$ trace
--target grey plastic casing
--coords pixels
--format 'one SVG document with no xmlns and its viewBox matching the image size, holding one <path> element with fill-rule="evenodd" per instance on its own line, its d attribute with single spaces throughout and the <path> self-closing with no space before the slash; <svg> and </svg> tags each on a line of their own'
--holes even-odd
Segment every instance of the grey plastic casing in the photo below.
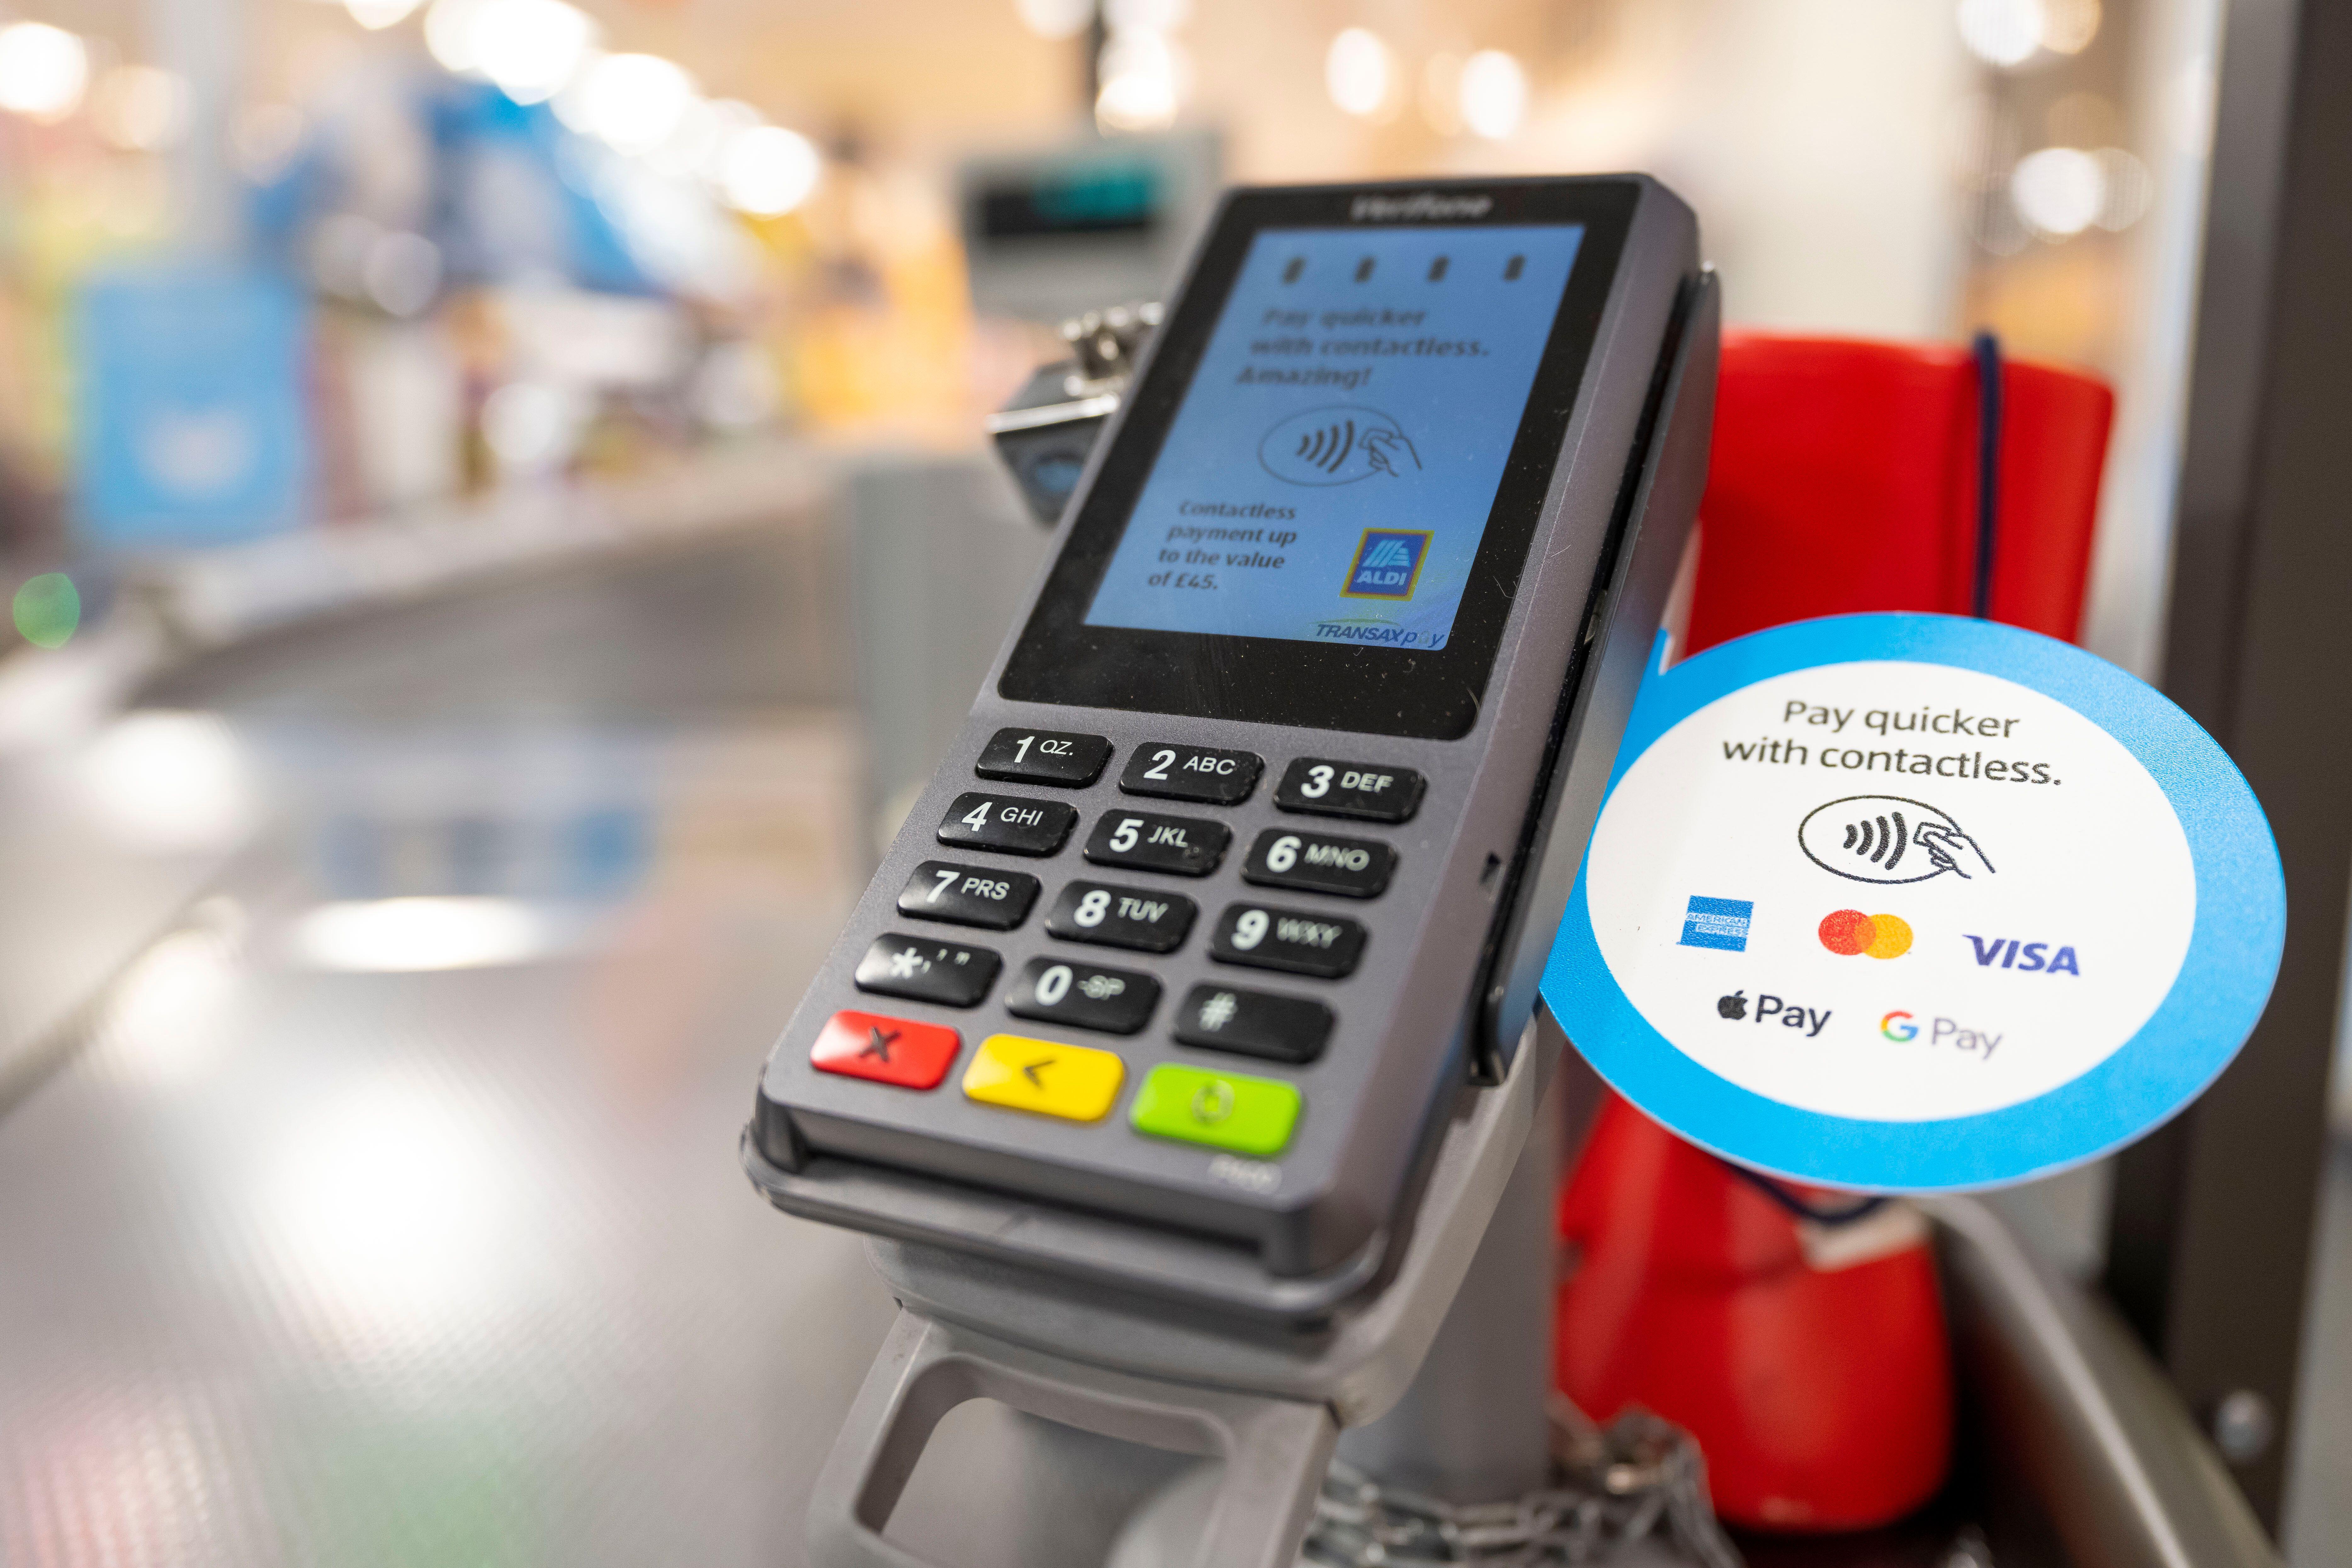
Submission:
<svg viewBox="0 0 2352 1568">
<path fill-rule="evenodd" d="M 1639 195 L 1476 721 L 1460 739 L 1439 741 L 1005 700 L 997 683 L 1046 578 L 1042 572 L 963 726 L 768 1061 L 743 1153 L 753 1179 L 781 1208 L 814 1218 L 1251 1316 L 1311 1321 L 1379 1279 L 1407 1200 L 1461 1087 L 1504 1066 L 1533 1007 L 1535 984 L 1704 482 L 1715 359 L 1716 291 L 1698 268 L 1696 219 L 1674 195 L 1643 176 L 1609 176 Z M 968 1052 L 992 1032 L 1045 1037 L 1117 1052 L 1127 1067 L 1119 1101 L 1101 1122 L 1076 1123 L 969 1102 L 950 1080 L 924 1093 L 816 1071 L 808 1052 L 831 1014 L 847 1007 L 957 1028 Z M 1007 980 L 1033 955 L 1082 956 L 1156 974 L 1166 1000 L 1143 1034 L 1103 1038 L 1011 1018 L 997 994 L 970 1010 L 869 996 L 850 977 L 869 942 L 887 931 L 935 936 L 1001 952 Z M 1163 1061 L 1283 1079 L 1299 1087 L 1306 1109 L 1279 1162 L 1236 1161 L 1212 1149 L 1138 1135 L 1124 1121 L 1136 1085 Z M 1324 999 L 1339 1020 L 1321 1058 L 1297 1068 L 1191 1049 L 1167 1037 L 1166 1016 L 1192 984 L 1210 980 Z M 1362 963 L 1336 982 L 1236 971 L 1209 959 L 1207 933 L 1225 904 L 1239 899 L 1349 916 L 1369 928 Z M 1386 893 L 1364 901 L 1250 888 L 1239 879 L 1243 851 L 1262 828 L 1318 825 L 1394 846 L 1399 866 Z M 1193 934 L 1176 953 L 1156 956 L 1073 947 L 1045 934 L 1042 912 L 1064 882 L 1078 877 L 1181 893 L 1201 907 Z M 1234 847 L 1208 878 L 1158 877 L 1088 866 L 1077 847 L 1102 812 L 1140 805 L 1225 820 Z M 1026 871 L 1045 882 L 1037 914 L 1008 933 L 942 927 L 898 916 L 894 901 L 918 862 L 931 858 Z M 1274 783 L 1302 754 L 1415 769 L 1428 781 L 1418 813 L 1396 826 L 1305 819 L 1275 807 Z M 1126 757 L 1153 741 L 1251 751 L 1266 761 L 1252 798 L 1231 809 L 1136 800 L 1116 785 Z M 956 795 L 986 787 L 1075 805 L 1080 826 L 1059 854 L 1043 860 L 943 847 L 934 835 Z M 1091 786 L 984 785 L 972 765 L 992 735 L 1011 726 L 1106 735 L 1113 759 Z M 1057 553 L 1119 429 L 1116 422 L 1092 458 L 1056 536 Z M 1492 181 L 1366 190 L 1479 189 Z"/>
</svg>

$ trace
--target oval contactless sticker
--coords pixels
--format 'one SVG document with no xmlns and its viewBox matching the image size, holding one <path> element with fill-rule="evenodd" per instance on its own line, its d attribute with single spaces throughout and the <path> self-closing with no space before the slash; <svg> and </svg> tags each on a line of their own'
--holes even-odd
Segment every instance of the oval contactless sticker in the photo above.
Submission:
<svg viewBox="0 0 2352 1568">
<path fill-rule="evenodd" d="M 1875 1191 L 1918 1192 L 1997 1186 L 2092 1159 L 2150 1131 L 2195 1098 L 2233 1057 L 2261 1014 L 2280 962 L 2285 908 L 2277 851 L 2254 795 L 2220 747 L 2170 701 L 2128 674 L 2068 644 L 1992 622 L 1885 614 L 1809 621 L 1738 638 L 1646 678 L 1543 982 L 1544 998 L 1583 1054 L 1613 1087 L 1665 1126 L 1729 1159 L 1805 1182 Z"/>
</svg>

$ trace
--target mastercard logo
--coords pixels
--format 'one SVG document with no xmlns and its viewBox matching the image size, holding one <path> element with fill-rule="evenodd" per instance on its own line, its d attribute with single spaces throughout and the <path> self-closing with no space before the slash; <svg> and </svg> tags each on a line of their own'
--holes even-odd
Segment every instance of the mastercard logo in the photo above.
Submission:
<svg viewBox="0 0 2352 1568">
<path fill-rule="evenodd" d="M 1908 923 L 1894 914 L 1866 914 L 1853 910 L 1840 910 L 1824 917 L 1817 929 L 1821 943 L 1832 952 L 1845 956 L 1867 955 L 1875 959 L 1887 960 L 1900 957 L 1910 950 L 1915 936 Z"/>
</svg>

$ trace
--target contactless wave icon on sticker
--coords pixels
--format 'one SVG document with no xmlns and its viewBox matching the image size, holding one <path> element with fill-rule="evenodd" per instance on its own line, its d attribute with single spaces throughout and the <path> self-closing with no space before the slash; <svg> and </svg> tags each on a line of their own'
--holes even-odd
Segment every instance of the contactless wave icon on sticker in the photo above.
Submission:
<svg viewBox="0 0 2352 1568">
<path fill-rule="evenodd" d="M 1814 808 L 1801 820 L 1797 833 L 1801 848 L 1818 867 L 1848 879 L 1880 884 L 1916 883 L 1950 872 L 1965 879 L 1993 874 L 1995 868 L 1985 853 L 1948 812 L 1912 798 L 1874 795 L 1843 797 Z"/>
<path fill-rule="evenodd" d="M 1391 415 L 1361 405 L 1329 405 L 1295 414 L 1273 426 L 1262 439 L 1259 449 L 1260 465 L 1276 478 L 1296 485 L 1328 487 L 1356 482 L 1378 473 L 1397 479 L 1419 471 L 1422 465 L 1412 443 Z"/>
</svg>

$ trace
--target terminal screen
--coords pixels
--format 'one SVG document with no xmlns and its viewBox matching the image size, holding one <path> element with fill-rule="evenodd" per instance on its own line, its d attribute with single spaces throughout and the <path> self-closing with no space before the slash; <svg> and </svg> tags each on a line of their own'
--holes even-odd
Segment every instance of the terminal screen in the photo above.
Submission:
<svg viewBox="0 0 2352 1568">
<path fill-rule="evenodd" d="M 1581 225 L 1264 229 L 1255 237 L 1088 609 L 1087 625 L 1430 650 L 1445 647 L 1584 232 Z"/>
</svg>

